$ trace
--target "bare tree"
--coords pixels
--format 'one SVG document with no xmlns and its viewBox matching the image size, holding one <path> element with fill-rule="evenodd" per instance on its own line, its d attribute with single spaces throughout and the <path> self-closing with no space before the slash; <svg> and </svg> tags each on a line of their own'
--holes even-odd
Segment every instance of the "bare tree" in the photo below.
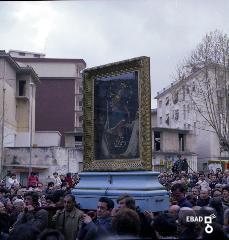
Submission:
<svg viewBox="0 0 229 240">
<path fill-rule="evenodd" d="M 229 57 L 229 39 L 227 35 L 218 30 L 206 34 L 202 41 L 191 54 L 188 58 L 187 58 L 178 66 L 175 78 L 176 81 L 184 81 L 185 88 L 191 88 L 190 83 L 186 80 L 195 75 L 196 79 L 195 84 L 196 88 L 195 91 L 188 91 L 195 111 L 200 114 L 213 129 L 218 137 L 221 150 L 229 152 Z"/>
</svg>

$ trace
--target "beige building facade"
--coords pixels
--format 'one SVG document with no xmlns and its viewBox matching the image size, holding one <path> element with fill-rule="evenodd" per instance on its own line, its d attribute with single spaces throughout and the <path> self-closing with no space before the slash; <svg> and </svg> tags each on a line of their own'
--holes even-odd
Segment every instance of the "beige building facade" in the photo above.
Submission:
<svg viewBox="0 0 229 240">
<path fill-rule="evenodd" d="M 158 127 L 169 129 L 176 129 L 180 131 L 189 131 L 195 139 L 193 151 L 197 154 L 197 169 L 207 171 L 209 168 L 209 164 L 222 161 L 226 163 L 228 160 L 228 154 L 220 149 L 219 140 L 214 130 L 198 111 L 196 106 L 200 106 L 202 112 L 207 112 L 206 107 L 202 100 L 203 92 L 200 91 L 206 91 L 205 86 L 201 85 L 201 84 L 205 78 L 204 72 L 201 68 L 190 71 L 190 74 L 185 78 L 179 81 L 174 82 L 168 87 L 157 93 L 156 100 L 157 98 L 157 121 Z M 208 80 L 210 85 L 213 86 L 216 77 L 215 74 L 215 70 L 210 68 L 208 75 Z M 215 106 L 217 109 L 217 97 L 216 95 L 217 89 L 213 87 L 212 95 L 215 100 Z M 195 101 L 198 105 L 194 104 Z"/>
<path fill-rule="evenodd" d="M 33 142 L 35 119 L 34 115 L 35 103 L 35 94 L 33 94 L 36 90 L 36 85 L 39 84 L 39 79 L 37 75 L 34 70 L 30 67 L 21 67 L 4 51 L 0 51 L 0 117 L 0 121 L 1 129 L 0 127 L 1 150 L 0 152 L 1 162 L 0 168 L 1 174 L 3 169 L 4 149 L 6 147 L 13 147 L 17 145 L 21 134 L 27 139 L 27 146 L 30 146 L 30 142 Z"/>
<path fill-rule="evenodd" d="M 189 165 L 189 171 L 197 171 L 197 162 L 196 145 L 195 141 L 196 141 L 195 135 L 190 130 L 184 129 L 168 128 L 162 127 L 158 127 L 157 120 L 157 109 L 151 110 L 152 132 L 152 144 L 153 142 L 152 151 L 152 163 L 154 171 L 171 171 L 173 165 L 176 160 L 178 155 L 182 155 L 183 158 L 186 158 Z"/>
</svg>

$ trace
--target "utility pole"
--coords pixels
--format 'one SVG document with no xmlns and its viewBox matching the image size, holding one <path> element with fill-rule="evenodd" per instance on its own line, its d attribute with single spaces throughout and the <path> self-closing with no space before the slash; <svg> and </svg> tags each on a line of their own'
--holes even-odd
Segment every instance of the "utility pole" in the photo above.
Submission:
<svg viewBox="0 0 229 240">
<path fill-rule="evenodd" d="M 5 117 L 5 94 L 6 90 L 4 84 L 3 86 L 3 99 L 2 103 L 3 101 L 2 114 L 2 118 L 1 133 L 1 155 L 0 170 L 1 177 L 3 177 L 3 169 L 4 153 L 4 133 Z"/>
<path fill-rule="evenodd" d="M 4 133 L 5 127 L 5 96 L 6 92 L 5 83 L 5 60 L 3 66 L 3 70 L 2 87 L 3 85 L 2 90 L 3 96 L 2 101 L 3 105 L 2 106 L 2 117 L 1 134 L 1 151 L 0 168 L 0 175 L 2 179 L 3 175 L 3 170 L 4 154 L 4 137 L 5 131 Z"/>
<path fill-rule="evenodd" d="M 34 83 L 32 82 L 30 82 L 31 91 L 30 104 L 30 151 L 29 166 L 29 176 L 31 175 L 32 169 L 32 141 L 33 125 L 33 89 Z"/>
</svg>

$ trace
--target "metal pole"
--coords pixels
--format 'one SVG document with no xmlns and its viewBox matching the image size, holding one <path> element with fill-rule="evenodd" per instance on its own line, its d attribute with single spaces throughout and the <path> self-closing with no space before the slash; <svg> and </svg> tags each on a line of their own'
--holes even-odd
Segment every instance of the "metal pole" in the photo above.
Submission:
<svg viewBox="0 0 229 240">
<path fill-rule="evenodd" d="M 5 116 L 5 94 L 6 90 L 4 86 L 3 87 L 3 103 L 2 112 L 3 110 L 2 114 L 2 118 L 1 133 L 2 131 L 1 136 L 1 157 L 0 172 L 2 178 L 3 175 L 3 169 L 4 153 L 4 132 Z"/>
<path fill-rule="evenodd" d="M 31 175 L 32 169 L 32 132 L 33 128 L 32 130 L 33 126 L 32 122 L 33 120 L 32 116 L 33 114 L 33 85 L 34 85 L 31 81 L 30 85 L 31 87 L 31 91 L 30 106 L 30 156 L 29 161 L 30 159 L 29 164 L 29 176 Z"/>
<path fill-rule="evenodd" d="M 69 147 L 68 150 L 68 156 L 67 154 L 68 158 L 68 173 L 70 168 L 69 165 Z"/>
</svg>

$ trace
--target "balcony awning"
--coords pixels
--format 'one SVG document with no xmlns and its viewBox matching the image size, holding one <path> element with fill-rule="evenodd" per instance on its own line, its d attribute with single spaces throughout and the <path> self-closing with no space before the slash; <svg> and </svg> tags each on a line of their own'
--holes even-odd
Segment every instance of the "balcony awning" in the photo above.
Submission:
<svg viewBox="0 0 229 240">
<path fill-rule="evenodd" d="M 229 159 L 224 159 L 218 160 L 220 159 L 216 160 L 209 160 L 208 163 L 216 163 L 225 162 L 223 163 L 228 162 L 229 162 Z"/>
<path fill-rule="evenodd" d="M 21 168 L 27 168 L 25 169 L 29 168 L 29 165 L 25 164 L 5 164 L 2 166 L 6 167 Z M 30 166 L 34 169 L 47 169 L 51 166 L 45 165 L 32 165 Z"/>
</svg>

